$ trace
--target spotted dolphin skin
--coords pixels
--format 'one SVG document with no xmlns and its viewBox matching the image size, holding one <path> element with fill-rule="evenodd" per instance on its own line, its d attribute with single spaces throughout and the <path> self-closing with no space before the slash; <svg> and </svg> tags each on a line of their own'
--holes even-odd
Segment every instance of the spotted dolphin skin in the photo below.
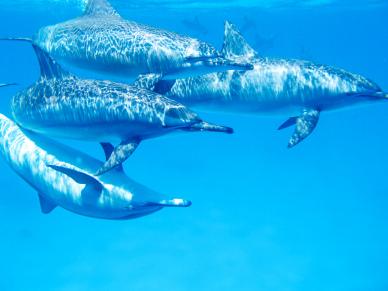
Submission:
<svg viewBox="0 0 388 291">
<path fill-rule="evenodd" d="M 206 122 L 184 106 L 157 93 L 134 86 L 106 81 L 81 79 L 65 71 L 46 53 L 39 48 L 34 46 L 41 70 L 41 77 L 36 83 L 15 95 L 12 100 L 11 108 L 14 120 L 23 128 L 52 137 L 68 138 L 81 140 L 113 143 L 118 141 L 118 145 L 114 149 L 112 154 L 95 175 L 100 175 L 123 163 L 135 150 L 142 140 L 160 136 L 179 130 L 190 131 L 211 131 L 233 133 L 231 128 L 211 124 Z"/>
<path fill-rule="evenodd" d="M 66 64 L 95 72 L 105 73 L 125 81 L 133 79 L 142 74 L 155 73 L 163 75 L 165 79 L 197 75 L 210 72 L 224 71 L 230 69 L 239 69 L 243 70 L 252 69 L 252 65 L 235 63 L 226 59 L 212 46 L 199 40 L 123 19 L 106 0 L 89 0 L 84 15 L 66 22 L 41 28 L 33 38 L 32 42 L 57 60 Z"/>
<path fill-rule="evenodd" d="M 288 114 L 292 116 L 278 128 L 281 129 L 295 125 L 295 130 L 287 146 L 293 147 L 310 135 L 316 126 L 321 112 L 337 109 L 356 104 L 386 100 L 388 96 L 373 82 L 361 76 L 328 66 L 315 64 L 306 61 L 292 60 L 273 60 L 260 57 L 256 51 L 251 48 L 234 25 L 227 22 L 225 26 L 225 41 L 223 51 L 228 58 L 253 63 L 254 70 L 245 72 L 231 71 L 171 81 L 159 80 L 157 76 L 139 79 L 137 83 L 141 86 L 150 88 L 188 106 L 203 109 L 258 114 Z"/>
<path fill-rule="evenodd" d="M 89 156 L 37 134 L 23 131 L 11 120 L 0 113 L 0 154 L 14 171 L 38 192 L 42 213 L 48 213 L 58 206 L 75 213 L 86 216 L 107 219 L 129 219 L 143 216 L 154 212 L 166 207 L 185 207 L 190 206 L 192 202 L 182 199 L 168 197 L 155 192 L 132 180 L 120 169 L 116 169 L 98 177 L 93 174 L 103 163 Z M 109 154 L 109 147 L 105 147 L 106 154 Z"/>
</svg>

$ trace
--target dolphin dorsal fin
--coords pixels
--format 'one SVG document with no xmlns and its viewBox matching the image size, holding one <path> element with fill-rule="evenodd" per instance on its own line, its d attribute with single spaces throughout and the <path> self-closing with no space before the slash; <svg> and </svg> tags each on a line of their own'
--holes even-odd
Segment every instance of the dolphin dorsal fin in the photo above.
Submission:
<svg viewBox="0 0 388 291">
<path fill-rule="evenodd" d="M 235 25 L 227 21 L 225 23 L 224 37 L 224 41 L 222 51 L 223 56 L 228 59 L 237 59 L 247 61 L 251 60 L 258 57 L 258 53 L 252 48 L 241 34 Z"/>
<path fill-rule="evenodd" d="M 117 12 L 111 5 L 107 0 L 89 0 L 86 7 L 84 15 L 89 16 L 120 16 Z"/>
<path fill-rule="evenodd" d="M 69 73 L 63 70 L 61 66 L 45 52 L 37 46 L 33 45 L 40 67 L 41 75 L 41 77 L 48 78 L 61 78 L 69 75 Z"/>
</svg>

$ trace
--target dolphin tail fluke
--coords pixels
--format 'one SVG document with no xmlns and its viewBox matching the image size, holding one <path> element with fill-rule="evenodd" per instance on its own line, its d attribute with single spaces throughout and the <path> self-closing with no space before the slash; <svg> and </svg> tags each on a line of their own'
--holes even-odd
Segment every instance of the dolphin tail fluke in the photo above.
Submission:
<svg viewBox="0 0 388 291">
<path fill-rule="evenodd" d="M 278 128 L 280 130 L 287 128 L 295 124 L 295 129 L 293 134 L 288 143 L 288 148 L 291 148 L 297 145 L 311 134 L 315 128 L 318 122 L 320 114 L 320 111 L 313 109 L 305 109 L 300 116 L 296 117 L 291 117 Z"/>
<path fill-rule="evenodd" d="M 25 38 L 19 37 L 21 38 L 15 37 L 0 37 L 0 41 L 16 41 L 25 42 L 32 43 L 32 39 L 30 38 Z"/>
<path fill-rule="evenodd" d="M 192 125 L 188 128 L 185 130 L 192 131 L 201 131 L 220 132 L 230 134 L 231 134 L 234 132 L 233 128 L 225 126 L 217 125 L 218 124 L 213 124 L 203 121 Z"/>
</svg>

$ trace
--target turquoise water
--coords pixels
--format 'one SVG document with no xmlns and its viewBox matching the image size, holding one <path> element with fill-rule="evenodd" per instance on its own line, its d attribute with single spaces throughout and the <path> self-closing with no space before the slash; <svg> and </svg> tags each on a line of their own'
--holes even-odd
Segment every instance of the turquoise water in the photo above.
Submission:
<svg viewBox="0 0 388 291">
<path fill-rule="evenodd" d="M 160 192 L 190 199 L 194 205 L 184 209 L 168 209 L 136 220 L 122 221 L 106 221 L 78 216 L 59 208 L 48 215 L 41 214 L 36 193 L 1 160 L 0 181 L 2 188 L 0 202 L 0 290 L 269 290 L 280 291 L 335 290 L 388 291 L 387 267 L 388 263 L 388 192 L 387 175 L 388 165 L 387 104 L 379 103 L 322 114 L 318 127 L 307 140 L 290 151 L 286 147 L 291 130 L 279 132 L 275 129 L 289 116 L 264 117 L 200 112 L 207 120 L 233 126 L 236 132 L 233 136 L 217 134 L 180 134 L 146 141 L 125 164 L 127 175 Z M 125 18 L 200 38 L 221 48 L 224 20 L 228 19 L 242 27 L 246 38 L 262 56 L 306 59 L 339 67 L 366 76 L 388 91 L 388 30 L 386 1 L 213 1 L 143 1 L 139 3 L 115 0 L 111 2 Z M 24 1 L 0 2 L 0 36 L 30 36 L 42 26 L 75 17 L 82 12 L 83 1 Z M 9 115 L 9 102 L 12 95 L 38 78 L 39 70 L 33 51 L 26 43 L 0 43 L 0 82 L 18 82 L 21 86 L 1 89 L 0 112 Z M 103 154 L 96 144 L 64 141 L 103 159 Z"/>
</svg>

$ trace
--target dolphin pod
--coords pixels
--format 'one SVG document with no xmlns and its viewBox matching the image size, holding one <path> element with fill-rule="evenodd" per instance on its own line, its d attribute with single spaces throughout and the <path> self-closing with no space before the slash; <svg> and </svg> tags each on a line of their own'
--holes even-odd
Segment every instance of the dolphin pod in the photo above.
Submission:
<svg viewBox="0 0 388 291">
<path fill-rule="evenodd" d="M 140 77 L 136 84 L 146 87 L 193 108 L 255 114 L 289 114 L 291 117 L 281 125 L 279 129 L 295 126 L 294 132 L 288 143 L 288 147 L 293 147 L 309 136 L 317 125 L 321 112 L 347 107 L 355 104 L 387 100 L 388 96 L 377 84 L 361 76 L 328 66 L 315 64 L 310 62 L 297 60 L 280 60 L 263 58 L 249 45 L 233 24 L 225 22 L 225 39 L 223 52 L 228 58 L 251 63 L 255 69 L 245 72 L 231 71 L 209 74 L 201 76 L 175 80 L 160 80 L 159 76 L 152 76 Z"/>
<path fill-rule="evenodd" d="M 89 0 L 84 15 L 66 22 L 41 28 L 35 35 L 32 40 L 20 38 L 31 42 L 59 61 L 84 69 L 100 72 L 129 80 L 133 79 L 142 74 L 156 73 L 162 75 L 166 78 L 172 78 L 197 75 L 209 72 L 224 71 L 228 69 L 239 69 L 243 70 L 252 69 L 250 64 L 240 64 L 227 59 L 212 46 L 199 40 L 156 28 L 123 19 L 106 0 Z"/>
<path fill-rule="evenodd" d="M 38 193 L 42 213 L 49 213 L 58 206 L 78 214 L 92 217 L 108 219 L 130 219 L 146 215 L 167 207 L 185 207 L 190 206 L 191 202 L 180 198 L 172 198 L 158 193 L 149 189 L 126 176 L 122 169 L 116 169 L 98 177 L 93 174 L 103 163 L 85 154 L 58 143 L 44 136 L 23 130 L 15 123 L 0 113 L 0 153 L 12 169 L 35 189 Z M 109 148 L 105 147 L 106 153 L 109 156 Z"/>
<path fill-rule="evenodd" d="M 141 141 L 178 131 L 207 131 L 233 133 L 232 128 L 206 122 L 189 108 L 257 114 L 273 114 L 282 113 L 291 116 L 279 128 L 296 127 L 287 147 L 294 147 L 311 134 L 317 125 L 321 112 L 346 107 L 351 105 L 388 99 L 388 95 L 375 83 L 361 76 L 331 67 L 298 60 L 278 60 L 263 58 L 248 44 L 235 26 L 226 21 L 223 47 L 220 53 L 211 46 L 198 40 L 125 20 L 118 14 L 106 0 L 89 0 L 85 13 L 82 17 L 40 29 L 33 39 L 18 38 L 10 39 L 31 42 L 38 60 L 41 74 L 37 82 L 12 97 L 11 110 L 14 122 L 0 114 L 0 152 L 12 169 L 38 191 L 42 212 L 48 213 L 58 206 L 82 215 L 108 219 L 129 219 L 152 213 L 165 207 L 186 207 L 191 205 L 190 201 L 159 194 L 129 179 L 124 173 L 122 163 L 134 152 Z M 102 162 L 50 139 L 56 137 L 99 142 L 104 150 L 106 161 Z M 78 77 L 65 70 L 57 61 L 108 74 L 137 79 L 133 85 Z M 0 84 L 3 87 L 15 84 Z"/>
<path fill-rule="evenodd" d="M 134 86 L 106 81 L 81 79 L 65 71 L 46 53 L 39 48 L 34 46 L 41 70 L 41 76 L 37 82 L 14 96 L 11 103 L 11 109 L 15 121 L 24 128 L 35 132 L 54 137 L 77 139 L 81 140 L 111 143 L 118 139 L 119 143 L 114 149 L 109 158 L 97 172 L 96 175 L 100 175 L 123 163 L 135 150 L 142 140 L 164 135 L 178 130 L 193 131 L 213 131 L 233 133 L 231 128 L 211 124 L 204 121 L 196 114 L 184 106 L 159 94 Z"/>
</svg>

